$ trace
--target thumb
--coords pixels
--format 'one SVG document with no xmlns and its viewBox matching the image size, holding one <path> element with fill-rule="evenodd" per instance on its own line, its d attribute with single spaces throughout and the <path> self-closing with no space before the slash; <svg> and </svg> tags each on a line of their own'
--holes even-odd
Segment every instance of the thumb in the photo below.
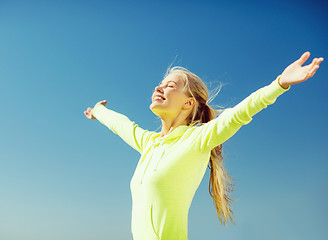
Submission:
<svg viewBox="0 0 328 240">
<path fill-rule="evenodd" d="M 301 65 L 303 65 L 307 60 L 310 56 L 310 52 L 306 51 L 308 52 L 303 53 L 301 57 L 296 61 Z"/>
<path fill-rule="evenodd" d="M 107 100 L 102 100 L 104 101 L 100 101 L 100 104 L 104 105 L 105 107 L 107 103 Z"/>
</svg>

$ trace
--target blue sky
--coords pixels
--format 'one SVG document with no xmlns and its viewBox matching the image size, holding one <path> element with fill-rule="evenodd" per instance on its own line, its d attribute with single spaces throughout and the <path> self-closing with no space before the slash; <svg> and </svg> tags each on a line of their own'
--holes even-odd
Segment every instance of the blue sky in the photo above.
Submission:
<svg viewBox="0 0 328 240">
<path fill-rule="evenodd" d="M 256 90 L 270 83 L 291 63 L 300 57 L 303 52 L 310 51 L 312 57 L 328 57 L 327 4 L 322 1 L 183 1 L 141 1 L 135 2 L 103 1 L 11 1 L 1 0 L 0 5 L 0 103 L 1 107 L 0 162 L 0 240 L 49 240 L 130 239 L 131 198 L 129 184 L 139 158 L 139 154 L 97 121 L 85 118 L 82 112 L 101 100 L 108 100 L 107 107 L 126 115 L 145 129 L 154 130 L 159 128 L 160 122 L 149 109 L 153 89 L 161 81 L 166 69 L 172 62 L 187 68 L 201 77 L 212 90 L 221 82 L 225 85 L 212 103 L 226 107 L 232 107 Z M 327 87 L 328 72 L 325 59 L 315 77 L 302 84 L 295 85 L 272 105 L 255 116 L 250 124 L 244 127 L 223 145 L 225 164 L 230 175 L 236 179 L 234 211 L 235 224 L 220 225 L 208 190 L 209 170 L 205 175 L 192 203 L 189 214 L 189 239 L 270 240 L 314 239 L 319 240 L 327 239 L 328 209 L 326 202 L 328 196 L 327 129 L 328 106 Z"/>
</svg>

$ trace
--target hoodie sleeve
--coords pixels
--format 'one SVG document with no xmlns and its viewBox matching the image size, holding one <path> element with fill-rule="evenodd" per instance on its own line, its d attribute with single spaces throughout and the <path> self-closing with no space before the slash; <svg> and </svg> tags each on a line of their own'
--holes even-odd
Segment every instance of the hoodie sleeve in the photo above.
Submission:
<svg viewBox="0 0 328 240">
<path fill-rule="evenodd" d="M 118 135 L 129 145 L 136 150 L 141 154 L 150 137 L 152 133 L 139 127 L 135 122 L 130 121 L 130 119 L 124 115 L 116 112 L 112 110 L 108 109 L 103 105 L 100 104 L 93 108 L 91 114 L 104 125 L 109 128 L 112 132 Z"/>
<path fill-rule="evenodd" d="M 287 90 L 281 87 L 278 82 L 280 75 L 271 84 L 260 89 L 254 92 L 249 96 L 233 108 L 229 108 L 223 111 L 217 118 L 212 120 L 205 124 L 197 128 L 197 136 L 194 143 L 202 150 L 210 150 L 226 141 L 236 133 L 240 129 L 242 125 L 245 125 L 251 122 L 253 116 L 260 111 L 265 108 L 269 105 L 274 103 L 279 96 L 290 89 L 290 85 Z"/>
</svg>

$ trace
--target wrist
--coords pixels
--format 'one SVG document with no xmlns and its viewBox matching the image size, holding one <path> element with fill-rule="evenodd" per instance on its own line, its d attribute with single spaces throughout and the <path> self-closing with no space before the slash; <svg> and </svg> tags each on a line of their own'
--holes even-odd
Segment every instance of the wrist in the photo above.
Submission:
<svg viewBox="0 0 328 240">
<path fill-rule="evenodd" d="M 281 78 L 279 78 L 278 81 L 278 83 L 282 88 L 287 89 L 288 89 L 290 85 L 285 83 L 281 82 Z"/>
<path fill-rule="evenodd" d="M 97 110 L 97 109 L 101 108 L 100 105 L 104 106 L 102 104 L 98 103 L 97 103 L 91 111 L 91 116 L 95 118 L 96 118 L 95 113 Z"/>
</svg>

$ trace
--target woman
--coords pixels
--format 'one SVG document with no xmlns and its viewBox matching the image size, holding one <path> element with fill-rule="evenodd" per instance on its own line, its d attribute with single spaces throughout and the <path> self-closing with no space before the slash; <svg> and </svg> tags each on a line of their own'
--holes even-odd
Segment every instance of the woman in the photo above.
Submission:
<svg viewBox="0 0 328 240">
<path fill-rule="evenodd" d="M 194 195 L 204 175 L 208 164 L 211 171 L 209 192 L 213 198 L 219 219 L 224 225 L 228 219 L 232 221 L 231 200 L 229 195 L 232 190 L 232 184 L 226 173 L 222 162 L 221 149 L 222 143 L 238 131 L 241 126 L 249 123 L 254 115 L 268 105 L 274 103 L 277 97 L 289 89 L 291 85 L 302 82 L 313 76 L 324 58 L 315 58 L 310 65 L 302 67 L 311 54 L 307 52 L 302 55 L 300 59 L 288 66 L 281 75 L 269 85 L 258 90 L 234 107 L 225 110 L 217 117 L 218 113 L 208 105 L 208 94 L 206 86 L 199 77 L 183 68 L 176 67 L 169 70 L 160 85 L 156 87 L 152 97 L 150 108 L 162 120 L 162 128 L 160 133 L 144 130 L 123 115 L 106 108 L 107 101 L 98 102 L 93 109 L 89 108 L 84 113 L 88 119 L 97 119 L 139 152 L 141 156 L 130 184 L 133 204 L 132 209 L 132 232 L 134 240 L 151 240 L 155 239 L 172 240 L 187 240 L 188 212 Z"/>
</svg>

